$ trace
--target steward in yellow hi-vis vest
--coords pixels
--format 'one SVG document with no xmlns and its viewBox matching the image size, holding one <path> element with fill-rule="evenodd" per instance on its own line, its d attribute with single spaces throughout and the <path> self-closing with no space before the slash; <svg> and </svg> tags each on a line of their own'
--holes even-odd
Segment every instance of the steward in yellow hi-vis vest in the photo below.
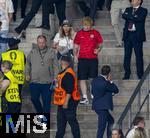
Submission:
<svg viewBox="0 0 150 138">
<path fill-rule="evenodd" d="M 24 73 L 25 67 L 25 59 L 24 59 L 25 57 L 23 52 L 19 50 L 11 50 L 7 51 L 3 53 L 2 54 L 2 61 L 6 60 L 12 62 L 13 64 L 12 70 L 11 70 L 14 75 L 17 79 L 19 84 L 24 84 L 25 77 Z"/>
<path fill-rule="evenodd" d="M 5 93 L 5 97 L 8 102 L 19 102 L 20 103 L 21 102 L 19 92 L 18 81 L 11 72 L 10 70 L 8 73 L 4 73 L 5 76 L 9 79 L 10 83 L 9 87 L 7 88 Z"/>
<path fill-rule="evenodd" d="M 15 77 L 11 71 L 13 64 L 9 61 L 5 61 L 7 60 L 3 61 L 2 60 L 1 67 L 1 71 L 3 72 L 4 76 L 0 86 L 0 93 L 2 94 L 1 99 L 2 112 L 5 113 L 20 113 L 22 104 L 21 103 L 20 95 L 19 90 L 19 86 L 18 81 Z"/>
</svg>

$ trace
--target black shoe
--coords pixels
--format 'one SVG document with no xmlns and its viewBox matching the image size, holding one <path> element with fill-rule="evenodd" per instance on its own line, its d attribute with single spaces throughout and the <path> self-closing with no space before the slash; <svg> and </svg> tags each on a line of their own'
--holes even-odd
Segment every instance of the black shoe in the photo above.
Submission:
<svg viewBox="0 0 150 138">
<path fill-rule="evenodd" d="M 102 11 L 104 9 L 101 7 L 97 7 L 98 12 L 99 11 Z"/>
<path fill-rule="evenodd" d="M 22 33 L 21 32 L 19 28 L 17 28 L 19 27 L 15 28 L 15 32 L 18 34 Z"/>
<path fill-rule="evenodd" d="M 50 27 L 45 25 L 42 25 L 35 28 L 44 28 L 42 29 L 50 30 Z"/>
<path fill-rule="evenodd" d="M 21 18 L 25 18 L 25 14 L 23 13 L 21 13 Z"/>
<path fill-rule="evenodd" d="M 141 80 L 142 78 L 142 76 L 138 76 L 138 79 Z"/>
<path fill-rule="evenodd" d="M 131 78 L 127 76 L 125 76 L 121 79 L 124 80 L 129 80 Z"/>
<path fill-rule="evenodd" d="M 15 31 L 19 36 L 20 39 L 21 37 L 25 39 L 26 38 L 25 31 L 23 29 L 21 32 L 17 29 L 19 28 L 15 28 Z"/>
<path fill-rule="evenodd" d="M 25 39 L 26 38 L 26 34 L 25 31 L 22 31 L 21 33 L 21 37 Z"/>
</svg>

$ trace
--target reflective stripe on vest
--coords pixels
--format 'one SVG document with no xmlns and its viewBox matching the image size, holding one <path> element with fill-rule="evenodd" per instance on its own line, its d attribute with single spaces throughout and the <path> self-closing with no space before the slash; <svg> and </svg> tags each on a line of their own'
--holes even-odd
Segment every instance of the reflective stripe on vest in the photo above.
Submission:
<svg viewBox="0 0 150 138">
<path fill-rule="evenodd" d="M 8 102 L 19 102 L 20 103 L 21 102 L 19 94 L 18 81 L 13 75 L 10 70 L 8 73 L 5 73 L 5 76 L 9 79 L 10 83 L 9 87 L 7 88 L 5 93 L 5 97 Z"/>
<path fill-rule="evenodd" d="M 59 86 L 55 88 L 54 93 L 54 104 L 59 105 L 63 105 L 65 102 L 66 95 L 66 91 L 61 87 L 63 77 L 64 77 L 66 73 L 68 73 L 72 74 L 72 77 L 73 75 L 75 81 L 74 85 L 74 89 L 72 95 L 73 100 L 78 101 L 80 100 L 80 94 L 78 90 L 77 79 L 77 78 L 74 71 L 73 72 L 72 68 L 68 68 L 67 70 L 57 76 L 58 85 Z"/>
<path fill-rule="evenodd" d="M 5 60 L 7 60 L 13 63 L 13 65 L 12 70 L 11 70 L 14 75 L 17 79 L 19 83 L 20 84 L 24 84 L 25 77 L 24 72 L 25 68 L 24 57 L 24 53 L 22 51 L 16 50 L 12 50 L 2 53 L 2 58 L 3 62 Z"/>
</svg>

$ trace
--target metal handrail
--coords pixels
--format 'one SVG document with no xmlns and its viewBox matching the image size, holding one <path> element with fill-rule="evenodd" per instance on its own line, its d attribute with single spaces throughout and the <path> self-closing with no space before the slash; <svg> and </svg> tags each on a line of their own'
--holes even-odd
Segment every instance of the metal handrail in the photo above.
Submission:
<svg viewBox="0 0 150 138">
<path fill-rule="evenodd" d="M 147 77 L 150 73 L 150 64 L 149 64 L 145 71 L 143 76 L 141 80 L 139 82 L 132 95 L 129 101 L 120 117 L 117 122 L 117 125 L 120 126 L 118 127 L 122 129 L 123 122 L 127 114 L 130 113 L 129 118 L 130 120 L 132 117 L 131 118 L 132 114 L 131 116 L 132 112 L 132 108 L 131 108 L 134 101 L 136 97 L 139 93 L 139 98 L 138 98 L 140 101 L 138 103 L 139 110 L 137 111 L 135 117 L 139 114 L 147 99 L 149 103 L 149 97 L 150 90 L 148 90 L 149 93 L 146 95 L 141 105 L 141 97 L 140 99 L 141 93 L 140 93 L 141 91 L 140 90 L 143 84 Z M 133 119 L 129 125 L 129 129 L 132 125 Z M 149 106 L 148 105 L 147 110 L 149 110 Z M 149 79 L 148 80 L 149 82 Z"/>
<path fill-rule="evenodd" d="M 147 104 L 148 106 L 147 110 L 148 109 L 149 112 L 149 96 L 150 98 L 149 93 L 150 95 L 150 89 L 149 92 L 144 99 L 141 106 L 140 106 L 139 110 L 136 114 L 134 118 L 138 116 L 140 113 L 140 112 L 146 101 L 148 102 Z M 127 135 L 130 130 L 129 128 L 125 135 L 126 137 Z M 133 119 L 130 125 L 131 127 L 133 124 Z M 148 114 L 147 119 L 149 119 L 149 115 Z"/>
</svg>

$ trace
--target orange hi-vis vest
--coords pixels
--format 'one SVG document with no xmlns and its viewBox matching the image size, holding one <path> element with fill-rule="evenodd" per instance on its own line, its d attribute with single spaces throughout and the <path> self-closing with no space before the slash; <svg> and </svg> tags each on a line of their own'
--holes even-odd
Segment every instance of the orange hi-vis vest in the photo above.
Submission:
<svg viewBox="0 0 150 138">
<path fill-rule="evenodd" d="M 72 96 L 73 100 L 78 101 L 80 100 L 80 94 L 78 90 L 77 78 L 75 74 L 75 73 L 72 68 L 67 68 L 69 69 L 65 69 L 67 70 L 57 76 L 57 78 L 58 86 L 55 88 L 54 93 L 54 104 L 59 105 L 63 105 L 65 102 L 66 94 L 67 94 L 65 90 L 61 87 L 63 77 L 64 77 L 66 73 L 68 73 L 72 74 L 72 77 L 73 75 L 75 81 L 74 84 L 74 89 L 71 96 Z"/>
</svg>

